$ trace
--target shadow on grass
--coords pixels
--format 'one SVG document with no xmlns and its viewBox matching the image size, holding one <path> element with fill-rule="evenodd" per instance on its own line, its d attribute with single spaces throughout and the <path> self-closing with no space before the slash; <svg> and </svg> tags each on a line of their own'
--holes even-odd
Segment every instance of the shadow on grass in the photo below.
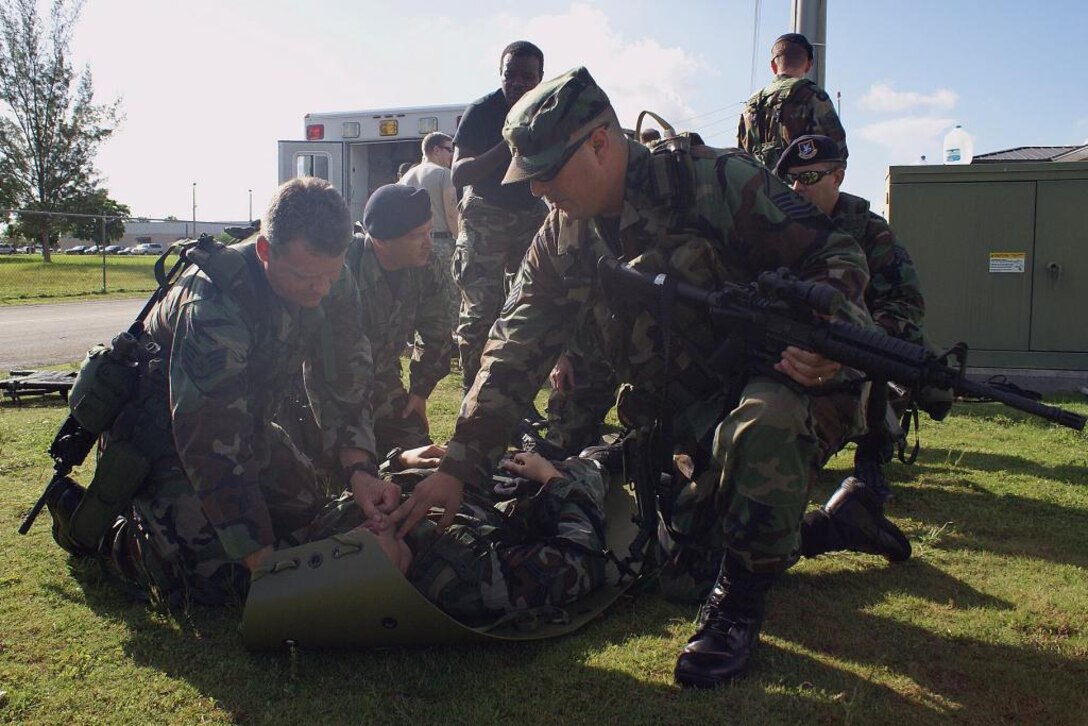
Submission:
<svg viewBox="0 0 1088 726">
<path fill-rule="evenodd" d="M 196 608 L 171 614 L 129 600 L 95 577 L 86 564 L 72 563 L 87 605 L 103 618 L 124 623 L 127 633 L 120 645 L 131 662 L 186 683 L 235 722 L 534 723 L 669 723 L 677 720 L 716 724 L 727 711 L 746 721 L 841 721 L 853 701 L 834 701 L 833 694 L 864 692 L 876 706 L 865 706 L 869 715 L 891 714 L 923 721 L 933 713 L 885 686 L 772 646 L 764 646 L 752 678 L 736 686 L 714 692 L 687 692 L 672 685 L 671 670 L 681 641 L 690 631 L 694 609 L 670 605 L 651 592 L 621 603 L 576 635 L 548 641 L 359 652 L 342 651 L 246 652 L 237 631 L 239 609 Z"/>
<path fill-rule="evenodd" d="M 896 499 L 889 507 L 889 515 L 894 518 L 907 517 L 935 530 L 949 524 L 956 536 L 943 538 L 939 547 L 949 550 L 975 549 L 1010 556 L 1030 557 L 1061 564 L 1088 567 L 1088 549 L 1085 545 L 1085 534 L 1088 530 L 1088 514 L 1084 510 L 1013 494 L 995 494 L 971 479 L 971 471 L 949 470 L 951 474 L 961 474 L 958 479 L 946 479 L 938 485 L 926 485 L 895 487 Z"/>
<path fill-rule="evenodd" d="M 795 572 L 784 580 L 764 632 L 811 650 L 911 681 L 910 688 L 932 712 L 972 721 L 999 722 L 1068 722 L 1083 704 L 1088 665 L 1082 658 L 1068 657 L 1030 647 L 1019 647 L 952 635 L 962 620 L 972 618 L 971 610 L 1012 610 L 1012 604 L 979 592 L 923 561 L 914 560 L 890 570 L 844 571 L 832 574 Z M 873 613 L 884 601 L 890 584 L 899 598 L 905 593 L 931 605 L 931 612 L 897 613 L 893 618 Z M 919 627 L 928 616 L 947 619 L 945 628 Z M 837 672 L 825 686 L 851 686 Z M 828 674 L 817 669 L 813 675 L 815 683 Z M 861 678 L 855 687 L 863 690 L 872 686 Z"/>
</svg>

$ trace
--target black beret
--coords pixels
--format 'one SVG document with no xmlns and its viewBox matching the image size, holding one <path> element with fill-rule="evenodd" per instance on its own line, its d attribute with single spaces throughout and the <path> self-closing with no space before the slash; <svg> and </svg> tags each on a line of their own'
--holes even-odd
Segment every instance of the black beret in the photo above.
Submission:
<svg viewBox="0 0 1088 726">
<path fill-rule="evenodd" d="M 388 184 L 379 188 L 369 197 L 363 213 L 362 226 L 369 235 L 384 241 L 399 238 L 431 219 L 431 202 L 428 192 L 424 189 L 397 184 Z"/>
<path fill-rule="evenodd" d="M 796 139 L 788 146 L 779 159 L 773 171 L 775 175 L 781 177 L 793 167 L 826 162 L 836 162 L 845 163 L 838 144 L 832 138 L 822 135 L 804 135 Z"/>
<path fill-rule="evenodd" d="M 808 39 L 803 35 L 799 33 L 787 33 L 778 37 L 772 45 L 772 49 L 780 42 L 787 42 L 798 46 L 805 50 L 809 60 L 814 59 L 814 52 L 813 47 Z"/>
</svg>

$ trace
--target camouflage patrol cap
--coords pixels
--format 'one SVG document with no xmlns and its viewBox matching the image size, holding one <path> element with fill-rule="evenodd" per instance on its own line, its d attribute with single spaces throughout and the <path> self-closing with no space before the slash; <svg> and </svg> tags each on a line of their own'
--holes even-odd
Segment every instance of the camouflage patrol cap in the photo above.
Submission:
<svg viewBox="0 0 1088 726">
<path fill-rule="evenodd" d="M 781 177 L 793 167 L 828 162 L 836 162 L 845 165 L 845 160 L 838 144 L 828 136 L 822 135 L 803 135 L 794 140 L 785 150 L 773 170 L 775 175 Z"/>
<path fill-rule="evenodd" d="M 585 67 L 578 67 L 556 78 L 540 84 L 523 95 L 508 112 L 502 133 L 512 153 L 512 159 L 502 183 L 506 184 L 538 177 L 564 164 L 584 140 L 583 136 L 607 119 L 601 118 L 611 111 L 611 104 L 606 94 L 596 83 Z"/>
</svg>

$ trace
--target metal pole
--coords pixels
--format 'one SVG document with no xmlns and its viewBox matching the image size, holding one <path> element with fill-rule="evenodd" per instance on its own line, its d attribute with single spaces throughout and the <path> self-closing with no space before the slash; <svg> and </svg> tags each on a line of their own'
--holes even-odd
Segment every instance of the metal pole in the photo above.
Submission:
<svg viewBox="0 0 1088 726">
<path fill-rule="evenodd" d="M 805 36 L 813 46 L 814 52 L 814 60 L 813 65 L 807 77 L 821 87 L 825 87 L 826 43 L 826 0 L 792 0 L 792 17 L 791 30 Z"/>
<path fill-rule="evenodd" d="M 106 217 L 101 217 L 101 244 L 102 266 L 102 292 L 103 294 L 107 292 L 107 264 L 105 247 L 106 249 Z"/>
<path fill-rule="evenodd" d="M 248 192 L 249 196 L 249 210 L 247 220 L 247 222 L 251 222 L 253 217 L 252 214 L 252 194 L 253 190 L 249 188 Z"/>
<path fill-rule="evenodd" d="M 196 199 L 196 191 L 197 183 L 193 181 L 192 186 L 192 208 L 193 226 L 192 237 L 196 239 L 196 212 L 197 208 Z"/>
</svg>

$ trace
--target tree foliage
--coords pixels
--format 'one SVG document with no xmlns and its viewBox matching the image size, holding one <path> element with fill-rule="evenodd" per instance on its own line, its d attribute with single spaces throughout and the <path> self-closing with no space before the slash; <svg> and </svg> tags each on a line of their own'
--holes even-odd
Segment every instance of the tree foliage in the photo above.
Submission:
<svg viewBox="0 0 1088 726">
<path fill-rule="evenodd" d="M 35 211 L 58 212 L 100 193 L 93 159 L 101 143 L 110 136 L 120 120 L 119 101 L 103 105 L 95 105 L 91 72 L 86 66 L 79 74 L 73 70 L 69 48 L 73 30 L 82 7 L 80 0 L 53 0 L 47 23 L 40 18 L 36 0 L 0 0 L 0 113 L 0 176 L 4 181 L 0 188 L 10 206 Z M 41 240 L 48 261 L 48 244 L 44 244 L 66 226 L 62 220 L 45 215 L 23 215 L 18 227 Z"/>
</svg>

